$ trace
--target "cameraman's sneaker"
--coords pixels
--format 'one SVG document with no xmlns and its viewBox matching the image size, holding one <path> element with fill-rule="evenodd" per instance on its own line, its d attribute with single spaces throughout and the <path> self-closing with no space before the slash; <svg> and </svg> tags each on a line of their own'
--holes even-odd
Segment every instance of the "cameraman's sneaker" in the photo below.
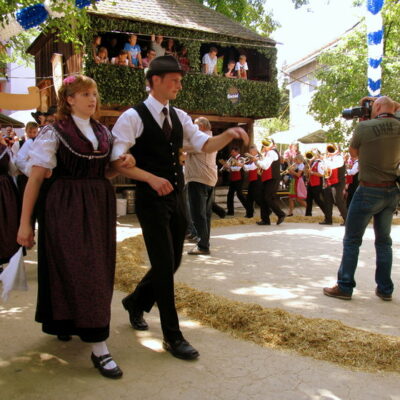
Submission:
<svg viewBox="0 0 400 400">
<path fill-rule="evenodd" d="M 379 291 L 377 287 L 375 291 L 376 296 L 377 296 L 383 300 L 386 301 L 392 301 L 392 295 L 390 294 L 385 294 Z"/>
<path fill-rule="evenodd" d="M 327 296 L 341 299 L 346 300 L 351 300 L 352 296 L 351 294 L 343 292 L 338 285 L 333 286 L 335 287 L 329 288 L 325 288 L 323 289 L 323 293 Z"/>
<path fill-rule="evenodd" d="M 206 249 L 202 249 L 197 246 L 196 246 L 187 253 L 190 255 L 210 255 L 210 250 Z"/>
</svg>

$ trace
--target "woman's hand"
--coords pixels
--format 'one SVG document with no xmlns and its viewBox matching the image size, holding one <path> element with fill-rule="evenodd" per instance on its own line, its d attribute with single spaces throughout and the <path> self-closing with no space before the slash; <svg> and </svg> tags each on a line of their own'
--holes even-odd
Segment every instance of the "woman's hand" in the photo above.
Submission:
<svg viewBox="0 0 400 400">
<path fill-rule="evenodd" d="M 122 162 L 121 166 L 125 168 L 131 168 L 135 167 L 136 163 L 136 161 L 132 154 L 126 153 L 127 154 L 123 154 L 118 158 L 123 161 Z"/>
<path fill-rule="evenodd" d="M 35 243 L 34 238 L 34 232 L 32 227 L 30 224 L 25 226 L 21 224 L 18 231 L 17 238 L 17 243 L 29 249 L 33 247 Z"/>
</svg>

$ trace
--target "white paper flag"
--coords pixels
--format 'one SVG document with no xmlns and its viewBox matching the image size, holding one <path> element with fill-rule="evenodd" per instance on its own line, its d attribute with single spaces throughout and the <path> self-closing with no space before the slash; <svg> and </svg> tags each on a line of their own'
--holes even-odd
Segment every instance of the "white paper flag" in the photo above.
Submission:
<svg viewBox="0 0 400 400">
<path fill-rule="evenodd" d="M 3 291 L 1 296 L 3 301 L 6 302 L 8 298 L 10 291 L 15 290 L 22 290 L 26 291 L 28 288 L 25 270 L 25 265 L 23 259 L 23 249 L 21 246 L 19 249 L 10 260 L 8 265 L 0 275 L 0 280 L 3 284 Z"/>
</svg>

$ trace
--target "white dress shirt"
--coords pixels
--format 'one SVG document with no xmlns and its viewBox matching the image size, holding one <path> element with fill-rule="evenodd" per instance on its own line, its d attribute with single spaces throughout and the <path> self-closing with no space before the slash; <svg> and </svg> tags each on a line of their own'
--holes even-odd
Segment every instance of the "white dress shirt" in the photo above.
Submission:
<svg viewBox="0 0 400 400">
<path fill-rule="evenodd" d="M 271 166 L 273 162 L 278 160 L 279 158 L 278 153 L 275 151 L 271 149 L 265 154 L 261 160 L 257 160 L 256 163 L 256 165 L 264 170 L 266 170 Z"/>
<path fill-rule="evenodd" d="M 353 164 L 351 169 L 347 169 L 347 175 L 356 175 L 359 171 L 359 169 L 358 160 L 355 160 Z"/>
<path fill-rule="evenodd" d="M 53 169 L 57 166 L 56 154 L 59 147 L 59 139 L 53 127 L 49 125 L 42 130 L 31 146 L 29 153 L 29 159 L 25 168 L 24 174 L 29 176 L 32 166 L 39 166 L 44 168 Z M 98 140 L 94 133 L 89 119 L 86 120 L 72 115 L 72 117 L 83 135 L 92 143 L 94 150 L 98 150 Z"/>
<path fill-rule="evenodd" d="M 111 156 L 111 161 L 115 161 L 123 154 L 127 153 L 130 148 L 135 145 L 137 139 L 142 135 L 144 128 L 142 120 L 135 109 L 131 108 L 121 114 L 112 130 L 112 133 L 115 139 Z M 194 151 L 200 151 L 205 143 L 210 137 L 199 129 L 198 125 L 194 124 L 190 116 L 182 110 L 174 108 L 182 125 L 184 140 L 191 145 Z M 151 94 L 144 102 L 154 119 L 162 129 L 165 117 L 162 110 L 165 106 L 169 112 L 169 103 L 164 105 L 157 100 Z M 168 119 L 171 127 L 172 123 L 170 118 L 170 114 L 168 111 Z"/>
</svg>

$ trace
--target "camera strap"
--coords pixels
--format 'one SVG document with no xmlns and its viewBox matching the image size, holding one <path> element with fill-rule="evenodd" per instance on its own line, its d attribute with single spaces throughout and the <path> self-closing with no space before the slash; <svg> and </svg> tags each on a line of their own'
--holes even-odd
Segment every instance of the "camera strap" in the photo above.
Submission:
<svg viewBox="0 0 400 400">
<path fill-rule="evenodd" d="M 388 113 L 381 113 L 383 114 L 379 114 L 377 117 L 376 115 L 376 119 L 385 118 L 395 118 L 396 120 L 396 116 L 394 114 Z"/>
</svg>

